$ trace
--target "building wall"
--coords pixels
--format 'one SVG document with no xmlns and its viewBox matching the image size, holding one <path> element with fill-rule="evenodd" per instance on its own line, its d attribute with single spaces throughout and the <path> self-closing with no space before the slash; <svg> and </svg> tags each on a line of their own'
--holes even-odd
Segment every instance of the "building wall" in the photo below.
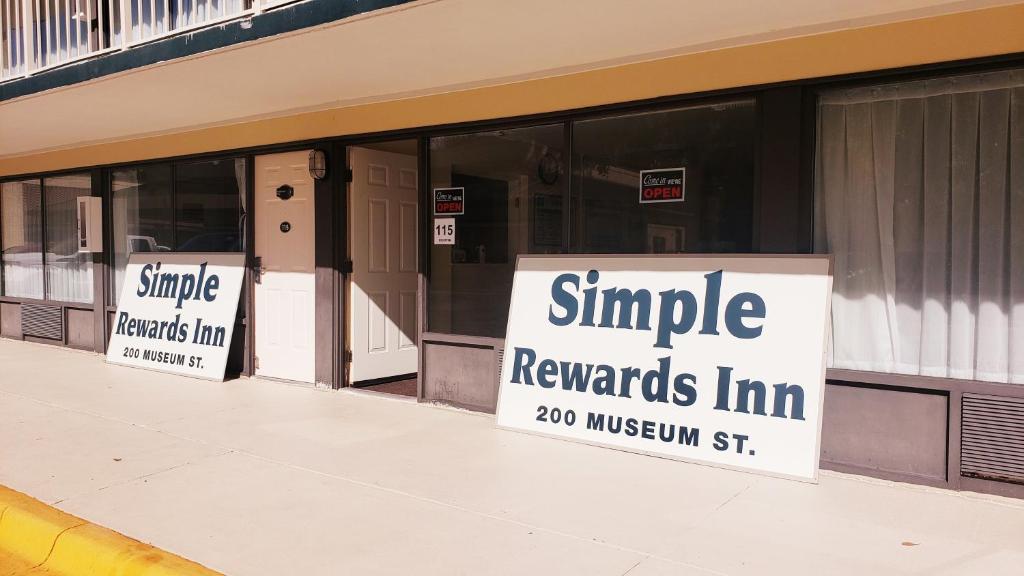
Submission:
<svg viewBox="0 0 1024 576">
<path fill-rule="evenodd" d="M 840 77 L 982 59 L 1018 58 L 1024 49 L 1024 5 L 1011 5 L 797 36 L 618 65 L 400 99 L 311 111 L 127 140 L 0 158 L 0 177 L 243 149 L 253 154 L 262 147 L 353 137 L 331 145 L 336 160 L 342 145 L 367 134 L 384 139 L 388 134 L 425 135 L 426 129 L 492 121 L 490 126 L 500 125 L 499 118 L 548 118 L 560 112 L 642 101 L 656 104 L 663 99 L 727 92 L 757 93 L 763 116 L 759 182 L 772 192 L 759 200 L 758 246 L 762 252 L 810 252 L 810 198 L 805 178 L 809 161 L 807 87 Z M 826 396 L 826 422 L 823 434 L 823 466 L 939 486 L 1024 495 L 1018 485 L 964 479 L 959 471 L 961 404 L 964 394 L 996 393 L 1009 397 L 1024 397 L 1022 389 L 928 379 L 904 379 L 832 372 Z M 502 342 L 496 339 L 464 339 L 430 333 L 424 340 L 421 356 L 422 395 L 484 410 L 493 409 L 495 379 Z M 331 369 L 344 348 L 340 317 L 335 310 L 318 316 L 318 377 L 338 385 L 343 378 Z M 318 300 L 336 303 L 344 289 L 337 243 L 326 233 L 317 238 Z M 330 222 L 345 213 L 334 199 L 342 184 L 336 180 L 317 186 L 318 217 Z M 6 303 L 0 313 L 6 335 L 16 336 L 16 312 Z M 88 329 L 85 325 L 70 338 L 83 345 Z M 865 430 L 900 442 L 884 443 L 872 440 Z M 102 333 L 102 320 L 93 329 Z M 14 137 L 5 130 L 0 139 Z M 321 326 L 321 319 L 336 319 Z"/>
<path fill-rule="evenodd" d="M 494 85 L 464 89 L 446 87 L 444 92 L 419 96 L 391 95 L 392 100 L 289 114 L 285 109 L 266 114 L 267 118 L 205 128 L 182 121 L 181 131 L 172 133 L 163 127 L 161 135 L 0 158 L 0 176 L 141 160 L 324 138 L 535 114 L 670 96 L 810 79 L 1024 52 L 1024 5 L 1011 5 L 936 16 L 910 16 L 918 19 L 816 33 L 804 29 L 789 32 L 800 36 L 726 47 L 577 72 L 552 71 L 548 76 L 518 81 L 503 79 Z M 0 127 L 0 140 L 17 137 L 16 128 L 26 118 L 40 122 L 45 110 L 75 111 L 74 92 L 88 90 L 90 83 L 0 104 Z M 86 100 L 104 108 L 128 94 L 151 98 L 154 110 L 177 110 L 185 120 L 190 116 L 185 98 L 161 103 L 160 96 L 144 86 L 158 85 L 138 79 L 141 86 L 127 84 L 110 87 Z M 108 140 L 102 125 L 74 123 L 69 119 L 63 124 L 79 126 L 79 139 Z M 189 66 L 192 60 L 164 65 L 160 74 L 175 75 L 175 67 Z M 229 73 L 233 61 L 205 70 L 206 74 Z M 319 74 L 319 67 L 305 68 L 310 78 Z M 253 47 L 231 51 L 240 58 Z M 174 86 L 187 85 L 190 76 L 183 76 Z M 146 114 L 139 112 L 132 121 L 145 122 Z M 46 132 L 60 132 L 61 121 Z M 114 115 L 108 124 L 125 120 Z M 959 5 L 966 9 L 979 3 Z"/>
</svg>

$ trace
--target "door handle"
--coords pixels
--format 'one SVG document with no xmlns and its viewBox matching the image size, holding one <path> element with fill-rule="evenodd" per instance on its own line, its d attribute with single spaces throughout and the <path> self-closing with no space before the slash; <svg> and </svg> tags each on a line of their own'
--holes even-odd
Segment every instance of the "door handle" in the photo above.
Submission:
<svg viewBox="0 0 1024 576">
<path fill-rule="evenodd" d="M 257 256 L 253 258 L 252 271 L 255 284 L 261 284 L 262 276 L 266 269 L 263 265 L 262 261 L 262 257 Z"/>
</svg>

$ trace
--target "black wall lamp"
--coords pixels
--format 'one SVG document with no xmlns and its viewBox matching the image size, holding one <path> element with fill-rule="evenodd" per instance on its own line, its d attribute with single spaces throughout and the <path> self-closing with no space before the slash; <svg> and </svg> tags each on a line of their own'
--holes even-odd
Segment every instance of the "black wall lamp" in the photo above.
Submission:
<svg viewBox="0 0 1024 576">
<path fill-rule="evenodd" d="M 308 168 L 310 176 L 316 180 L 323 180 L 327 175 L 327 155 L 325 151 L 321 149 L 314 149 L 310 151 L 308 161 Z"/>
</svg>

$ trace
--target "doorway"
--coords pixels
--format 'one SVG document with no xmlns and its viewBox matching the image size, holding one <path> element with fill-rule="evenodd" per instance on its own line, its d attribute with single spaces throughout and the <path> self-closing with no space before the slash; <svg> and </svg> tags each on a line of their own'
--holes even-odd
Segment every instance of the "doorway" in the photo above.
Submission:
<svg viewBox="0 0 1024 576">
<path fill-rule="evenodd" d="M 315 377 L 314 319 L 315 309 L 314 182 L 308 171 L 308 150 L 255 157 L 254 288 L 255 328 L 255 350 L 254 373 L 258 376 L 313 384 Z"/>
<path fill-rule="evenodd" d="M 415 396 L 419 356 L 418 277 L 419 243 L 418 169 L 416 140 L 408 140 L 348 148 L 348 158 L 351 169 L 349 239 L 351 250 L 352 269 L 348 308 L 350 312 L 349 339 L 352 354 L 349 376 L 352 385 L 360 387 L 372 386 L 383 392 Z"/>
</svg>

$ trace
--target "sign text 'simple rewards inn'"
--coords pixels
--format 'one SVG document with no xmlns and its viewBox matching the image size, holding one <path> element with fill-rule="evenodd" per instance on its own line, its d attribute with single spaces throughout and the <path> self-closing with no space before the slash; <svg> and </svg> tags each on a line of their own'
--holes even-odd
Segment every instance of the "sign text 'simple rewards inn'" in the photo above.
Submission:
<svg viewBox="0 0 1024 576">
<path fill-rule="evenodd" d="M 108 362 L 211 379 L 222 379 L 230 347 L 244 272 L 244 254 L 135 253 L 131 255 L 125 274 L 124 286 L 119 300 L 107 356 Z"/>
<path fill-rule="evenodd" d="M 830 262 L 828 256 L 646 257 L 579 257 L 521 256 L 517 265 L 504 352 L 497 420 L 500 426 L 630 450 L 808 480 L 816 480 L 824 381 L 824 355 L 831 289 Z"/>
</svg>

